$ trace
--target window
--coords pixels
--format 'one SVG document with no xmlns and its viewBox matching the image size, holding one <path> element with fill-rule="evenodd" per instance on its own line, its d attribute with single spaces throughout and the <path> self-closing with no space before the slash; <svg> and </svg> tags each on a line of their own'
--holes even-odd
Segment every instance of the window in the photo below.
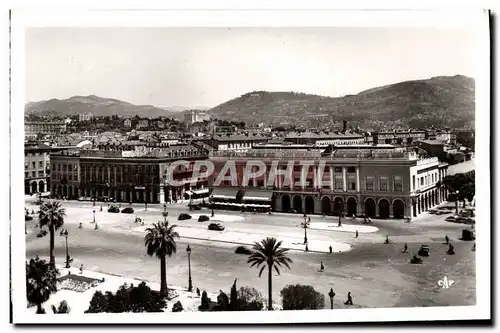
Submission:
<svg viewBox="0 0 500 333">
<path fill-rule="evenodd" d="M 366 179 L 366 190 L 374 190 L 374 177 L 372 176 L 367 176 Z"/>
<path fill-rule="evenodd" d="M 32 177 L 35 178 L 36 176 L 36 171 L 32 171 Z"/>
<path fill-rule="evenodd" d="M 348 189 L 351 190 L 356 190 L 356 175 L 349 175 L 348 178 Z"/>
<path fill-rule="evenodd" d="M 25 178 L 28 178 L 29 176 L 29 172 L 25 172 Z"/>
<path fill-rule="evenodd" d="M 39 161 L 39 168 L 43 168 L 43 161 Z"/>
<path fill-rule="evenodd" d="M 400 176 L 394 176 L 394 180 L 393 178 L 394 184 L 394 191 L 398 192 L 402 192 L 403 191 L 402 186 L 403 188 L 402 181 L 402 177 Z"/>
<path fill-rule="evenodd" d="M 32 168 L 35 169 L 36 167 L 36 162 L 34 161 L 32 161 Z"/>
<path fill-rule="evenodd" d="M 44 176 L 44 172 L 42 171 L 38 171 L 38 177 L 43 177 Z"/>
<path fill-rule="evenodd" d="M 341 175 L 336 175 L 335 178 L 335 189 L 343 189 L 343 179 Z"/>
<path fill-rule="evenodd" d="M 420 179 L 420 185 L 423 186 L 424 186 L 424 179 L 422 176 Z"/>
<path fill-rule="evenodd" d="M 25 169 L 28 169 L 29 165 L 28 162 L 25 162 Z"/>
<path fill-rule="evenodd" d="M 415 179 L 416 179 L 415 175 L 413 175 L 412 180 L 412 188 L 414 191 L 416 187 L 415 186 Z"/>
<path fill-rule="evenodd" d="M 380 191 L 387 191 L 389 190 L 388 185 L 388 177 L 384 176 L 381 176 L 380 179 Z"/>
<path fill-rule="evenodd" d="M 348 167 L 347 170 L 348 173 L 355 173 L 356 171 L 355 167 Z"/>
<path fill-rule="evenodd" d="M 335 167 L 335 172 L 337 172 L 341 173 L 342 172 L 342 168 L 340 167 Z"/>
</svg>

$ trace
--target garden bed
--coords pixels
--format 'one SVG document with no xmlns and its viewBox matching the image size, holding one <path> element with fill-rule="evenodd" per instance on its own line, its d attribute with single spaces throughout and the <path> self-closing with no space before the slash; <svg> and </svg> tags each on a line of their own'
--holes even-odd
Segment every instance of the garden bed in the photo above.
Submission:
<svg viewBox="0 0 500 333">
<path fill-rule="evenodd" d="M 86 277 L 79 275 L 71 274 L 62 277 L 58 279 L 59 283 L 59 289 L 69 290 L 77 292 L 84 292 L 91 288 L 98 286 L 98 284 L 104 282 L 98 279 Z"/>
</svg>

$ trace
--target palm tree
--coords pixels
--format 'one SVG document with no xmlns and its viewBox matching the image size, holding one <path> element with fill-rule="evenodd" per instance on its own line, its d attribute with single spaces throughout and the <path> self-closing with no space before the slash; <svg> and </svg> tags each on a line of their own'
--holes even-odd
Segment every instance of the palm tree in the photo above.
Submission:
<svg viewBox="0 0 500 333">
<path fill-rule="evenodd" d="M 147 254 L 150 256 L 156 255 L 156 257 L 160 259 L 161 279 L 160 293 L 163 297 L 167 295 L 166 263 L 166 256 L 171 257 L 173 253 L 176 253 L 176 243 L 175 238 L 179 238 L 179 234 L 173 230 L 177 225 L 169 225 L 168 221 L 153 223 L 153 227 L 147 228 L 146 231 L 147 233 L 144 239 L 147 250 Z"/>
<path fill-rule="evenodd" d="M 57 274 L 59 273 L 43 260 L 37 259 L 31 259 L 29 263 L 26 263 L 26 277 L 27 299 L 29 303 L 37 305 L 37 314 L 42 314 L 46 311 L 42 308 L 42 304 L 48 300 L 51 294 L 57 292 Z"/>
<path fill-rule="evenodd" d="M 49 202 L 44 202 L 40 207 L 39 217 L 39 221 L 40 227 L 47 226 L 49 230 L 50 236 L 50 260 L 49 264 L 53 269 L 55 266 L 54 243 L 55 235 L 55 231 L 62 227 L 64 223 L 65 209 L 61 207 L 61 203 L 58 201 L 53 201 Z"/>
<path fill-rule="evenodd" d="M 272 311 L 272 268 L 274 268 L 279 276 L 280 274 L 279 268 L 283 265 L 289 269 L 290 269 L 289 263 L 293 261 L 286 255 L 289 249 L 280 248 L 282 241 L 278 242 L 276 238 L 267 238 L 262 240 L 260 243 L 256 242 L 253 247 L 253 253 L 249 255 L 247 263 L 252 263 L 251 267 L 256 266 L 258 269 L 262 264 L 259 274 L 259 278 L 261 277 L 262 273 L 266 266 L 268 267 L 268 309 Z"/>
</svg>

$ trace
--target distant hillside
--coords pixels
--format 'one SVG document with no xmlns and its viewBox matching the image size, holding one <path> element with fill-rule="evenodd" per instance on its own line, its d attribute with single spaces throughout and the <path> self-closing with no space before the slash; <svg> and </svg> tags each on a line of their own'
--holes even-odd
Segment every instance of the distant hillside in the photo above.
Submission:
<svg viewBox="0 0 500 333">
<path fill-rule="evenodd" d="M 26 103 L 25 108 L 25 114 L 50 115 L 76 115 L 90 112 L 96 116 L 104 116 L 119 115 L 125 117 L 132 117 L 136 115 L 142 116 L 153 117 L 163 116 L 166 117 L 181 118 L 182 114 L 179 112 L 167 110 L 149 105 L 136 105 L 115 99 L 98 97 L 94 95 L 88 96 L 75 96 L 64 100 L 54 99 L 46 101 Z"/>
<path fill-rule="evenodd" d="M 358 94 L 335 98 L 308 94 L 289 92 L 274 92 L 256 91 L 245 94 L 213 108 L 208 111 L 212 118 L 243 121 L 250 124 L 262 122 L 275 125 L 284 124 L 291 124 L 307 127 L 318 127 L 322 125 L 339 125 L 343 119 L 348 120 L 350 125 L 376 129 L 397 126 L 408 126 L 414 128 L 425 127 L 434 125 L 455 127 L 473 126 L 475 115 L 475 84 L 473 79 L 465 76 L 457 75 L 450 77 L 435 77 L 430 79 L 409 81 L 393 84 L 364 91 Z"/>
</svg>

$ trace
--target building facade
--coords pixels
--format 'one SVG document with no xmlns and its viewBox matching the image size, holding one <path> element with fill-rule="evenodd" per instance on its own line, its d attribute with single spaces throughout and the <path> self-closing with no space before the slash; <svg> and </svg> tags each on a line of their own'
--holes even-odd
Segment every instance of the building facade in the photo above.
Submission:
<svg viewBox="0 0 500 333">
<path fill-rule="evenodd" d="M 210 120 L 210 119 L 209 115 L 205 112 L 200 111 L 196 110 L 189 110 L 191 111 L 186 111 L 184 114 L 184 121 L 188 126 L 192 124 L 197 122 L 201 122 Z"/>
<path fill-rule="evenodd" d="M 190 149 L 171 149 L 167 151 L 153 152 L 120 151 L 84 150 L 65 151 L 51 155 L 51 197 L 66 197 L 73 199 L 84 197 L 88 199 L 109 197 L 119 202 L 162 203 L 183 199 L 186 191 L 198 189 L 207 185 L 207 179 L 201 178 L 194 182 L 177 186 L 169 184 L 167 174 L 170 164 L 180 159 L 190 161 L 190 166 L 183 169 L 173 170 L 173 179 L 181 182 L 187 179 L 191 179 L 194 162 L 200 159 L 207 159 L 207 153 L 194 147 Z"/>
<path fill-rule="evenodd" d="M 438 181 L 446 175 L 447 165 L 440 164 L 437 158 L 422 159 L 414 152 L 367 149 L 361 150 L 337 149 L 325 155 L 318 151 L 295 151 L 279 150 L 273 151 L 254 150 L 239 154 L 220 151 L 211 152 L 210 159 L 215 164 L 215 171 L 210 184 L 217 184 L 216 180 L 226 162 L 233 160 L 237 174 L 236 182 L 224 181 L 218 186 L 226 191 L 232 189 L 234 200 L 241 189 L 251 188 L 261 190 L 263 198 L 268 197 L 273 211 L 315 214 L 337 215 L 342 214 L 383 218 L 407 218 L 416 216 L 445 200 L 446 194 L 442 188 L 437 188 Z M 259 160 L 265 163 L 267 169 L 263 176 L 249 180 L 247 187 L 243 182 L 243 175 L 248 162 Z M 275 164 L 278 171 L 286 174 L 275 177 L 271 187 L 268 179 Z M 305 173 L 301 162 L 313 163 Z M 214 196 L 220 190 L 215 185 Z M 222 196 L 227 199 L 231 194 L 226 193 Z M 291 180 L 287 184 L 285 177 Z M 299 182 L 303 178 L 307 182 Z"/>
<path fill-rule="evenodd" d="M 66 131 L 66 126 L 67 126 L 65 122 L 24 122 L 25 135 L 40 134 L 44 134 L 55 135 L 63 133 Z"/>
<path fill-rule="evenodd" d="M 33 194 L 48 191 L 49 189 L 48 182 L 49 184 L 49 158 L 51 149 L 49 146 L 39 143 L 29 144 L 31 143 L 25 143 L 25 162 L 24 166 L 25 180 L 25 194 Z"/>
</svg>

